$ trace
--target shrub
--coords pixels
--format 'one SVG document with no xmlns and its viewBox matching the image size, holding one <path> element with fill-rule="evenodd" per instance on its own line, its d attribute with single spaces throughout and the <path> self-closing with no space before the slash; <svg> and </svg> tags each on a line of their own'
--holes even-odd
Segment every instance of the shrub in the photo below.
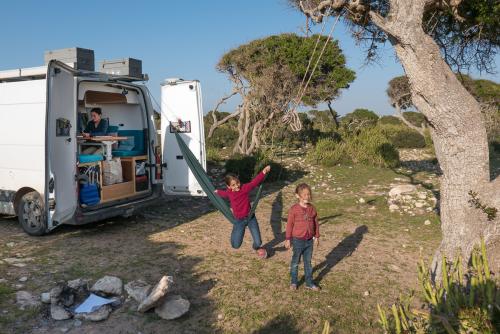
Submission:
<svg viewBox="0 0 500 334">
<path fill-rule="evenodd" d="M 261 171 L 265 166 L 270 165 L 271 169 L 270 173 L 266 177 L 266 181 L 274 181 L 285 178 L 287 171 L 280 163 L 274 161 L 266 154 L 260 151 L 253 156 L 247 156 L 239 154 L 234 155 L 226 162 L 225 167 L 226 171 L 237 175 L 242 183 L 247 183 Z"/>
<path fill-rule="evenodd" d="M 400 119 L 394 116 L 383 116 L 379 119 L 378 123 L 382 125 L 402 125 L 403 123 Z"/>
<path fill-rule="evenodd" d="M 420 127 L 423 125 L 421 124 L 426 122 L 424 115 L 419 112 L 403 112 L 403 115 L 405 119 L 415 126 Z"/>
<path fill-rule="evenodd" d="M 387 125 L 380 125 L 380 129 L 393 145 L 397 148 L 422 148 L 426 147 L 426 141 L 424 137 L 420 133 L 405 126 L 390 125 L 386 124 Z"/>
<path fill-rule="evenodd" d="M 350 113 L 346 114 L 345 116 L 340 119 L 340 123 L 343 128 L 351 132 L 356 132 L 361 130 L 364 128 L 374 126 L 377 122 L 379 118 L 375 112 L 365 109 L 357 109 Z"/>
<path fill-rule="evenodd" d="M 221 161 L 222 159 L 219 149 L 214 147 L 208 146 L 207 147 L 206 152 L 207 160 L 210 161 L 215 161 L 213 162 Z"/>
<path fill-rule="evenodd" d="M 490 144 L 493 149 L 494 152 L 499 153 L 500 153 L 500 140 L 496 141 L 492 141 Z"/>
<path fill-rule="evenodd" d="M 390 142 L 378 127 L 365 129 L 358 135 L 348 137 L 346 141 L 348 151 L 351 159 L 354 163 L 358 163 L 375 166 L 384 167 L 395 167 L 399 165 L 399 154 L 395 147 Z"/>
<path fill-rule="evenodd" d="M 482 241 L 480 248 L 475 248 L 472 253 L 472 264 L 464 274 L 462 270 L 462 261 L 459 256 L 450 266 L 443 256 L 442 263 L 442 280 L 440 284 L 432 283 L 431 274 L 421 259 L 418 266 L 419 280 L 425 299 L 425 311 L 410 310 L 412 295 L 402 298 L 393 305 L 388 313 L 378 305 L 379 321 L 385 333 L 497 333 L 500 326 L 500 289 L 490 273 L 484 241 Z"/>
</svg>

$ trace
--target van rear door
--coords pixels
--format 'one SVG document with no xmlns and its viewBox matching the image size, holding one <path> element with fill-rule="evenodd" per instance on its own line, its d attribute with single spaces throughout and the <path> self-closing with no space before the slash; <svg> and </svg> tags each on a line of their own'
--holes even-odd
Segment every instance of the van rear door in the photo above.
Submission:
<svg viewBox="0 0 500 334">
<path fill-rule="evenodd" d="M 161 129 L 162 159 L 166 166 L 163 170 L 163 189 L 166 194 L 173 195 L 182 195 L 201 196 L 205 195 L 201 187 L 190 170 L 182 154 L 178 145 L 173 131 L 177 129 L 183 139 L 206 171 L 205 144 L 203 121 L 203 113 L 201 95 L 201 89 L 199 81 L 187 81 L 180 79 L 168 79 L 162 84 L 161 93 Z"/>
<path fill-rule="evenodd" d="M 47 79 L 47 109 L 46 146 L 47 154 L 45 203 L 48 203 L 47 220 L 49 230 L 72 218 L 77 207 L 76 157 L 76 131 L 77 127 L 76 120 L 77 94 L 74 73 L 73 69 L 57 61 L 51 61 L 48 66 Z"/>
</svg>

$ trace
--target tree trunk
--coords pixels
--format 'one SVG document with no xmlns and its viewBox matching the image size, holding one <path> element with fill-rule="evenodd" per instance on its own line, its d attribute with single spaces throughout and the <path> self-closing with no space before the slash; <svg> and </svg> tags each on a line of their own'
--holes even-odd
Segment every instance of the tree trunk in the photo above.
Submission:
<svg viewBox="0 0 500 334">
<path fill-rule="evenodd" d="M 498 216 L 492 221 L 488 221 L 485 213 L 469 204 L 470 191 L 477 192 L 480 200 L 488 206 L 500 208 L 500 180 L 490 181 L 488 142 L 484 122 L 481 115 L 479 103 L 468 93 L 442 58 L 440 51 L 433 39 L 423 32 L 422 21 L 424 0 L 392 0 L 391 5 L 391 12 L 388 17 L 390 21 L 379 22 L 382 29 L 387 32 L 409 80 L 414 105 L 427 118 L 437 157 L 443 172 L 441 183 L 440 202 L 442 241 L 435 255 L 433 263 L 436 274 L 440 273 L 441 255 L 451 259 L 458 253 L 467 261 L 474 246 L 478 245 L 482 236 L 488 245 L 493 245 L 500 240 L 500 220 Z M 500 254 L 488 254 L 492 259 Z"/>
</svg>

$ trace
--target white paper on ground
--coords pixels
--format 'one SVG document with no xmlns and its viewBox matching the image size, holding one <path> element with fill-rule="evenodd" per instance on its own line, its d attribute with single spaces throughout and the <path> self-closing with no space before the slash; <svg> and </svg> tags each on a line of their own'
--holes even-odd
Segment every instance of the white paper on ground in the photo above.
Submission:
<svg viewBox="0 0 500 334">
<path fill-rule="evenodd" d="M 103 305 L 109 304 L 113 302 L 113 300 L 108 299 L 100 297 L 94 294 L 90 294 L 88 298 L 81 304 L 75 309 L 75 313 L 89 313 L 94 311 L 98 309 Z"/>
</svg>

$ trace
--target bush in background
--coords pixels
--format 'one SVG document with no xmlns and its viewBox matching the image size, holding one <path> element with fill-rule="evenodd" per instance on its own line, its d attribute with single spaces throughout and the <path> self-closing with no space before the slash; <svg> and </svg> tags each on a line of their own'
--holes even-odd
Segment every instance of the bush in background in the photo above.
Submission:
<svg viewBox="0 0 500 334">
<path fill-rule="evenodd" d="M 424 137 L 418 132 L 403 125 L 394 125 L 386 124 L 384 125 L 379 125 L 382 132 L 396 148 L 422 148 L 426 147 L 426 141 Z"/>
<path fill-rule="evenodd" d="M 383 116 L 378 120 L 378 124 L 385 125 L 387 124 L 392 125 L 403 125 L 403 123 L 398 117 L 392 116 Z"/>
<path fill-rule="evenodd" d="M 413 125 L 419 127 L 423 126 L 422 125 L 422 123 L 427 123 L 423 114 L 419 112 L 413 112 L 409 111 L 411 112 L 403 112 L 403 117 Z"/>
<path fill-rule="evenodd" d="M 239 154 L 235 154 L 226 162 L 225 167 L 227 173 L 232 173 L 237 175 L 242 183 L 247 183 L 260 172 L 265 166 L 270 165 L 272 170 L 267 174 L 266 179 L 268 181 L 276 181 L 285 178 L 287 171 L 281 164 L 275 161 L 267 154 L 259 150 L 254 156 L 247 156 Z"/>
<path fill-rule="evenodd" d="M 207 160 L 209 161 L 218 162 L 222 160 L 222 155 L 221 157 L 220 149 L 214 147 L 208 146 L 207 145 L 206 152 Z"/>
</svg>

